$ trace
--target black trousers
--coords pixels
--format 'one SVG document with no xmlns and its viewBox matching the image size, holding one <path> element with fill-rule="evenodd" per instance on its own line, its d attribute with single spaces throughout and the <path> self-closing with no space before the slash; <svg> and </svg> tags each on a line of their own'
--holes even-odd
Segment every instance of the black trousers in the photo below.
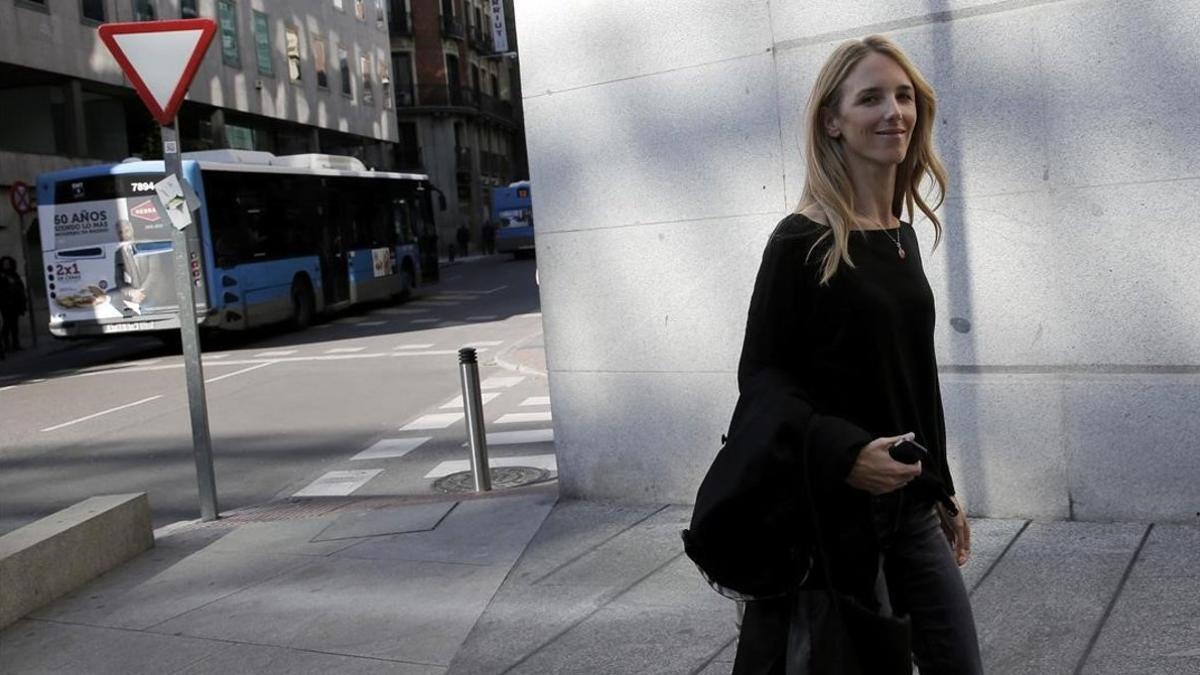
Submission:
<svg viewBox="0 0 1200 675">
<path fill-rule="evenodd" d="M 4 347 L 11 350 L 19 348 L 19 320 L 21 315 L 16 312 L 4 312 L 2 316 L 2 326 L 0 326 L 0 341 L 3 341 Z"/>
<path fill-rule="evenodd" d="M 911 616 L 913 635 L 913 655 L 922 675 L 950 674 L 971 675 L 983 672 L 973 614 L 963 581 L 932 505 L 914 503 L 902 492 L 872 498 L 873 525 L 883 557 L 883 578 L 886 583 L 886 598 L 896 616 Z M 776 599 L 750 602 L 746 605 L 733 673 L 800 674 L 794 669 L 788 673 L 787 664 L 788 635 L 794 621 L 805 621 L 809 613 L 802 610 L 806 594 Z M 830 564 L 836 568 L 840 552 L 833 550 Z"/>
</svg>

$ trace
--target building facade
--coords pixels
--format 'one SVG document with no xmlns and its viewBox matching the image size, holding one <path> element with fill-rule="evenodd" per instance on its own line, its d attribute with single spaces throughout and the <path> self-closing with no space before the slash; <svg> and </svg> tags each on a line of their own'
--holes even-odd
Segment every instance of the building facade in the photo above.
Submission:
<svg viewBox="0 0 1200 675">
<path fill-rule="evenodd" d="M 481 226 L 488 216 L 490 188 L 528 177 L 515 32 L 512 17 L 512 0 L 389 0 L 389 30 L 391 37 L 391 61 L 398 122 L 397 167 L 425 171 L 446 196 L 448 209 L 437 214 L 441 254 L 446 255 L 459 225 L 465 225 L 471 233 L 469 252 L 478 252 Z"/>
<path fill-rule="evenodd" d="M 162 156 L 158 128 L 98 37 L 100 23 L 204 17 L 216 20 L 218 29 L 176 118 L 184 151 L 226 148 L 265 150 L 279 154 L 318 152 L 355 156 L 372 168 L 389 169 L 409 150 L 400 150 L 391 80 L 391 58 L 386 0 L 0 0 L 0 200 L 0 254 L 17 257 L 21 269 L 41 249 L 31 214 L 20 220 L 8 205 L 9 188 L 18 181 L 32 185 L 40 172 L 84 164 L 118 161 L 134 155 L 150 158 Z M 34 303 L 43 302 L 39 274 L 30 275 Z"/>
<path fill-rule="evenodd" d="M 599 3 L 518 2 L 531 180 L 537 197 L 537 255 L 561 489 L 565 495 L 665 503 L 690 501 L 717 450 L 737 397 L 736 369 L 749 300 L 767 236 L 797 206 L 804 181 L 803 109 L 822 62 L 844 40 L 881 32 L 900 44 L 933 84 L 940 100 L 933 138 L 952 178 L 940 213 L 946 236 L 934 251 L 932 226 L 919 217 L 914 224 L 937 309 L 935 337 L 952 472 L 970 511 L 982 516 L 1195 521 L 1200 509 L 1200 283 L 1200 245 L 1191 234 L 1200 186 L 1200 117 L 1194 113 L 1200 3 L 1159 0 L 1131 3 L 1114 0 L 887 2 L 617 0 Z"/>
</svg>

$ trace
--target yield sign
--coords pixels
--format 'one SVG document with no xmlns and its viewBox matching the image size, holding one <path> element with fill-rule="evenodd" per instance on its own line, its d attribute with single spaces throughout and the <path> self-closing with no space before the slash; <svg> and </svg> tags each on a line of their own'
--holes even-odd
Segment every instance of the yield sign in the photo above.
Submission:
<svg viewBox="0 0 1200 675">
<path fill-rule="evenodd" d="M 99 26 L 99 34 L 105 45 L 113 55 L 154 118 L 163 126 L 172 123 L 200 63 L 215 33 L 216 23 L 210 19 L 188 19 L 125 23 L 110 23 Z"/>
</svg>

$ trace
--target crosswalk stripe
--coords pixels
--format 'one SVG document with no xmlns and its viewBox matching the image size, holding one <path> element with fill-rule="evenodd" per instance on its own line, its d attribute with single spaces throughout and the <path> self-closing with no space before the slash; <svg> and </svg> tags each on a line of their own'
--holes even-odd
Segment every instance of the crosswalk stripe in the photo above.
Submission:
<svg viewBox="0 0 1200 675">
<path fill-rule="evenodd" d="M 413 437 L 409 438 L 402 438 L 384 439 L 379 441 L 350 458 L 353 461 L 393 458 L 402 457 L 431 439 L 433 437 Z"/>
<path fill-rule="evenodd" d="M 461 409 L 463 405 L 462 395 L 460 395 L 440 406 L 440 409 Z M 500 392 L 485 392 L 481 394 L 481 402 L 485 405 L 500 395 Z"/>
<path fill-rule="evenodd" d="M 440 319 L 434 318 L 423 318 L 421 319 L 415 319 L 411 322 L 415 324 L 435 323 L 441 320 Z"/>
<path fill-rule="evenodd" d="M 420 349 L 427 349 L 432 347 L 435 345 L 432 343 L 423 343 L 419 344 L 407 344 L 399 345 L 393 348 L 395 350 Z"/>
<path fill-rule="evenodd" d="M 533 429 L 516 431 L 494 432 L 485 434 L 487 446 L 516 445 L 545 442 L 553 442 L 554 438 L 553 429 Z M 468 443 L 463 443 L 461 447 L 466 447 Z"/>
<path fill-rule="evenodd" d="M 266 351 L 255 354 L 254 357 L 258 358 L 271 357 L 278 357 L 289 356 L 298 352 L 298 350 L 293 349 L 291 350 L 280 350 Z"/>
<path fill-rule="evenodd" d="M 340 347 L 326 350 L 326 354 L 345 353 L 354 353 L 362 351 L 366 348 L 364 347 Z"/>
<path fill-rule="evenodd" d="M 523 407 L 532 406 L 543 406 L 550 405 L 550 397 L 546 396 L 536 396 L 527 398 L 519 405 Z"/>
<path fill-rule="evenodd" d="M 294 494 L 295 497 L 348 496 L 368 482 L 384 470 L 382 469 L 367 470 L 332 471 L 325 474 Z"/>
<path fill-rule="evenodd" d="M 486 379 L 481 383 L 481 388 L 485 389 L 508 388 L 526 379 L 522 376 L 494 376 Z"/>
<path fill-rule="evenodd" d="M 551 421 L 552 417 L 550 412 L 532 412 L 530 413 L 509 413 L 504 415 L 495 421 L 494 424 L 510 424 L 534 422 L 547 422 Z"/>
<path fill-rule="evenodd" d="M 552 454 L 506 457 L 493 457 L 489 459 L 489 467 L 497 467 L 527 466 L 544 469 L 548 471 L 557 472 L 556 456 Z M 448 460 L 440 463 L 423 477 L 427 479 L 440 478 L 451 474 L 470 470 L 470 460 Z"/>
<path fill-rule="evenodd" d="M 475 347 L 479 346 L 490 347 L 502 345 L 504 341 L 479 341 L 470 343 L 466 344 L 463 344 L 462 347 Z"/>
<path fill-rule="evenodd" d="M 399 429 L 401 431 L 411 431 L 437 429 L 444 429 L 459 421 L 464 417 L 463 413 L 437 413 L 435 414 L 428 414 L 420 417 Z"/>
<path fill-rule="evenodd" d="M 388 321 L 364 321 L 354 325 L 365 327 L 372 326 L 378 326 L 385 325 Z"/>
</svg>

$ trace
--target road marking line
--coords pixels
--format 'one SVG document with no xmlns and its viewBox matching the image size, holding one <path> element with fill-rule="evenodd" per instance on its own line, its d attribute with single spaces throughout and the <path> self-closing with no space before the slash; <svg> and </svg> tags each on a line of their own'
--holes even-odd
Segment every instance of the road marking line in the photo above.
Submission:
<svg viewBox="0 0 1200 675">
<path fill-rule="evenodd" d="M 412 308 L 386 308 L 378 311 L 378 313 L 390 315 L 397 315 L 416 314 L 427 313 L 431 310 L 426 309 Z"/>
<path fill-rule="evenodd" d="M 17 388 L 18 385 L 7 385 L 9 386 L 0 387 L 0 392 L 6 391 L 8 390 Z"/>
<path fill-rule="evenodd" d="M 485 389 L 508 388 L 518 383 L 522 382 L 525 378 L 524 376 L 511 376 L 507 377 L 501 376 L 495 376 L 485 379 L 481 384 L 481 388 Z"/>
<path fill-rule="evenodd" d="M 458 395 L 453 399 L 440 406 L 440 409 L 461 409 L 463 406 L 462 395 Z M 499 396 L 500 396 L 500 392 L 486 392 L 481 394 L 482 403 L 485 405 Z"/>
<path fill-rule="evenodd" d="M 144 399 L 112 408 L 47 428 L 41 429 L 42 432 L 46 432 L 53 431 L 82 422 L 89 420 L 114 412 L 126 409 L 158 399 L 163 395 L 156 395 Z"/>
<path fill-rule="evenodd" d="M 436 429 L 444 429 L 463 419 L 463 413 L 436 413 L 422 416 L 399 429 L 399 431 L 412 431 Z"/>
<path fill-rule="evenodd" d="M 355 353 L 363 351 L 366 347 L 341 347 L 337 348 L 333 348 L 326 350 L 325 354 L 346 353 Z"/>
<path fill-rule="evenodd" d="M 552 429 L 536 429 L 528 430 L 486 433 L 486 442 L 488 446 L 511 445 L 518 445 L 532 443 L 553 442 L 554 436 Z M 461 447 L 467 447 L 469 443 L 463 443 Z"/>
<path fill-rule="evenodd" d="M 284 357 L 297 353 L 298 350 L 293 349 L 291 350 L 280 350 L 266 351 L 254 354 L 254 357 L 259 358 Z"/>
<path fill-rule="evenodd" d="M 543 469 L 548 471 L 557 472 L 556 456 L 552 454 L 541 455 L 506 457 L 493 457 L 489 459 L 489 467 L 529 466 Z M 470 460 L 449 460 L 440 463 L 423 477 L 427 479 L 443 477 L 452 474 L 470 470 Z"/>
<path fill-rule="evenodd" d="M 322 329 L 328 329 L 333 327 L 333 325 L 328 323 L 323 323 L 325 324 L 318 324 L 314 326 L 312 326 L 313 328 Z"/>
<path fill-rule="evenodd" d="M 231 355 L 228 353 L 220 353 L 218 354 L 206 354 L 202 355 L 202 359 L 207 360 L 214 360 L 225 359 Z"/>
<path fill-rule="evenodd" d="M 418 349 L 427 349 L 435 345 L 431 343 L 422 343 L 420 344 L 407 344 L 399 345 L 393 348 L 395 350 Z"/>
<path fill-rule="evenodd" d="M 352 461 L 395 458 L 402 457 L 431 439 L 433 437 L 415 437 L 411 438 L 382 439 L 349 459 Z"/>
<path fill-rule="evenodd" d="M 513 319 L 514 318 L 540 318 L 543 314 L 540 312 L 532 312 L 534 313 L 529 313 L 514 315 Z"/>
<path fill-rule="evenodd" d="M 382 469 L 367 470 L 332 471 L 325 474 L 301 490 L 295 493 L 292 497 L 344 496 L 348 496 L 368 482 L 384 470 Z"/>
<path fill-rule="evenodd" d="M 34 379 L 29 381 L 29 384 L 35 384 L 44 382 L 48 381 L 44 378 L 37 378 L 39 379 Z"/>
<path fill-rule="evenodd" d="M 461 347 L 470 347 L 475 346 L 492 347 L 501 345 L 504 343 L 501 341 L 478 341 L 480 342 L 475 342 L 461 345 Z"/>
<path fill-rule="evenodd" d="M 415 319 L 410 322 L 416 324 L 436 323 L 442 320 L 441 319 L 433 318 L 423 318 L 421 319 Z"/>
<path fill-rule="evenodd" d="M 371 326 L 378 326 L 385 325 L 388 321 L 377 320 L 379 321 L 364 321 L 354 325 L 364 327 Z"/>
<path fill-rule="evenodd" d="M 552 420 L 552 416 L 550 412 L 532 412 L 530 413 L 512 413 L 506 414 L 493 422 L 495 424 L 510 424 L 532 422 L 548 422 Z"/>
<path fill-rule="evenodd" d="M 537 396 L 535 397 L 530 397 L 524 400 L 519 406 L 539 406 L 550 405 L 550 397 L 546 396 Z"/>
<path fill-rule="evenodd" d="M 160 359 L 153 359 L 149 360 L 132 362 L 129 365 L 136 367 L 142 367 L 154 365 L 158 364 L 160 361 Z"/>
<path fill-rule="evenodd" d="M 461 303 L 457 301 L 441 300 L 422 300 L 418 301 L 413 301 L 411 304 L 415 306 L 426 307 L 449 307 L 456 306 Z"/>
<path fill-rule="evenodd" d="M 276 361 L 269 361 L 267 362 L 258 364 L 230 373 L 212 378 L 206 379 L 204 383 L 212 383 L 261 368 L 271 365 Z"/>
<path fill-rule="evenodd" d="M 477 316 L 470 316 L 466 317 L 466 321 L 493 321 L 499 317 L 496 315 L 479 315 Z"/>
</svg>

